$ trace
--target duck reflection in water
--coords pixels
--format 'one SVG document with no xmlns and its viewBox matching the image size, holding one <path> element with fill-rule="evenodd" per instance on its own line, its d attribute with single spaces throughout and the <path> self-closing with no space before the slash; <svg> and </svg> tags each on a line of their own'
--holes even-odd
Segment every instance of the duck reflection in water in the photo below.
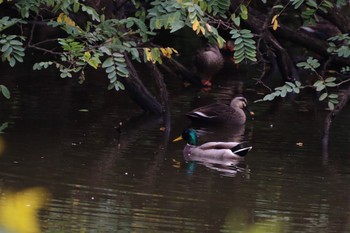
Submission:
<svg viewBox="0 0 350 233">
<path fill-rule="evenodd" d="M 231 175 L 237 173 L 237 169 L 236 165 L 241 161 L 252 148 L 251 146 L 246 146 L 245 143 L 235 142 L 208 142 L 201 145 L 198 144 L 198 138 L 196 130 L 192 129 L 187 129 L 183 131 L 181 136 L 173 140 L 174 142 L 184 139 L 187 143 L 183 151 L 184 159 L 187 161 L 195 161 L 200 163 L 211 169 L 223 172 L 228 175 Z M 189 163 L 189 171 L 194 170 L 195 166 L 191 163 Z"/>
</svg>

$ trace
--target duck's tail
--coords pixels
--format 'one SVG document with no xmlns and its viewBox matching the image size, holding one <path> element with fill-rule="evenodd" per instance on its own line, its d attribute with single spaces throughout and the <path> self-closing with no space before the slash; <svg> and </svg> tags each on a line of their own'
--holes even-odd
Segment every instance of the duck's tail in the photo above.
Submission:
<svg viewBox="0 0 350 233">
<path fill-rule="evenodd" d="M 237 155 L 241 157 L 244 157 L 252 148 L 252 146 L 245 146 L 242 144 L 238 144 L 238 145 L 232 148 L 231 149 L 232 152 Z"/>
</svg>

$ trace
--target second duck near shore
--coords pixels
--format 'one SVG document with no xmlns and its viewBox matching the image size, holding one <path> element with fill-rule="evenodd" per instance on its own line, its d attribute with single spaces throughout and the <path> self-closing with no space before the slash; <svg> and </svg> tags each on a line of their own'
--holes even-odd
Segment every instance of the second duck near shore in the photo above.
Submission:
<svg viewBox="0 0 350 233">
<path fill-rule="evenodd" d="M 194 122 L 212 123 L 214 124 L 227 123 L 239 125 L 245 124 L 246 120 L 246 115 L 244 110 L 248 111 L 251 117 L 254 117 L 254 112 L 250 110 L 248 106 L 248 102 L 246 98 L 242 96 L 235 96 L 231 101 L 230 105 L 225 104 L 221 103 L 215 103 L 203 106 L 195 109 L 187 113 L 186 116 Z"/>
</svg>

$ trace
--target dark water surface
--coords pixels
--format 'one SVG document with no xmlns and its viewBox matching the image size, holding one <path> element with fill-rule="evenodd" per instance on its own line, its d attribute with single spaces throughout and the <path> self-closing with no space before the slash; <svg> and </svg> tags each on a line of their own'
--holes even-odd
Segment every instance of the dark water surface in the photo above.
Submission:
<svg viewBox="0 0 350 233">
<path fill-rule="evenodd" d="M 212 90 L 207 94 L 195 89 L 178 87 L 170 93 L 172 109 L 172 131 L 168 139 L 161 130 L 162 119 L 144 115 L 124 92 L 105 92 L 104 76 L 91 78 L 83 85 L 76 84 L 76 80 L 62 80 L 55 77 L 55 73 L 44 72 L 40 73 L 25 72 L 19 77 L 13 79 L 8 75 L 2 75 L 12 93 L 10 102 L 2 101 L 0 118 L 2 122 L 9 122 L 9 126 L 0 137 L 1 146 L 0 163 L 0 191 L 11 190 L 21 190 L 32 187 L 45 187 L 51 194 L 51 202 L 39 213 L 43 232 L 271 232 L 350 232 L 350 184 L 349 122 L 350 112 L 347 108 L 332 124 L 329 150 L 322 150 L 321 136 L 324 111 L 300 96 L 295 103 L 285 102 L 273 107 L 270 103 L 252 103 L 259 97 L 251 87 L 243 87 L 239 79 L 251 79 L 251 73 L 243 72 L 215 82 Z M 200 132 L 200 142 L 211 141 L 248 141 L 254 148 L 243 161 L 225 166 L 190 162 L 185 162 L 182 153 L 184 142 L 172 143 L 172 139 L 178 136 L 184 128 L 192 125 L 184 116 L 185 112 L 204 103 L 216 101 L 229 101 L 236 92 L 245 94 L 256 114 L 255 120 L 249 119 L 245 127 L 212 127 L 194 126 Z M 121 132 L 117 131 L 119 122 L 123 123 Z"/>
</svg>

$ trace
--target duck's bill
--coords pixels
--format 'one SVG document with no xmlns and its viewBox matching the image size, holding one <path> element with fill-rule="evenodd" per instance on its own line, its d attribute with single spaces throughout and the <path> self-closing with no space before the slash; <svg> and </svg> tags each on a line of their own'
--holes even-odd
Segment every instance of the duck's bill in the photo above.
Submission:
<svg viewBox="0 0 350 233">
<path fill-rule="evenodd" d="M 176 138 L 171 142 L 176 142 L 182 140 L 183 139 L 182 136 L 180 136 Z"/>
</svg>

